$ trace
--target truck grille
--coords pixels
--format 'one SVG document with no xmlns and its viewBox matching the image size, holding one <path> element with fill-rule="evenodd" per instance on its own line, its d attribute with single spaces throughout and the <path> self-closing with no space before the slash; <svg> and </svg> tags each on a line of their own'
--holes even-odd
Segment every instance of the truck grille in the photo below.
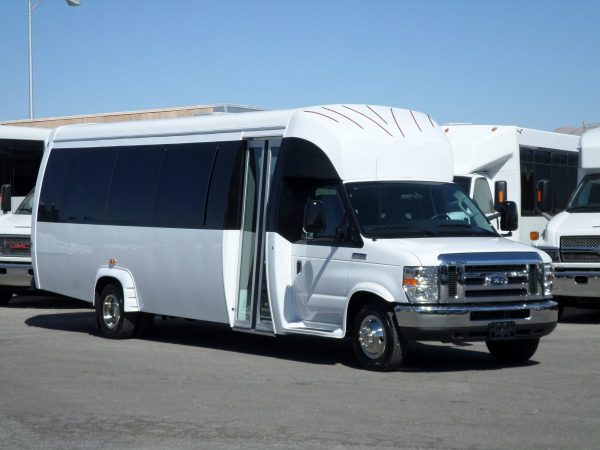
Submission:
<svg viewBox="0 0 600 450">
<path fill-rule="evenodd" d="M 563 236 L 560 241 L 560 251 L 561 261 L 566 262 L 600 262 L 600 236 Z"/>
<path fill-rule="evenodd" d="M 31 257 L 31 242 L 30 237 L 26 236 L 0 236 L 0 256 L 19 257 Z"/>
<path fill-rule="evenodd" d="M 448 254 L 439 256 L 440 262 L 440 301 L 445 302 L 459 302 L 517 300 L 542 299 L 543 268 L 541 259 L 537 253 L 511 253 Z"/>
</svg>

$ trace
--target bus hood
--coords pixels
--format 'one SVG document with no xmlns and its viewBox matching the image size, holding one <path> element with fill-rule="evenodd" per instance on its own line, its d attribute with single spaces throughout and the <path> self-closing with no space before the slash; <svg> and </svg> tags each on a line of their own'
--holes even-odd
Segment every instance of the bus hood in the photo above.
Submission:
<svg viewBox="0 0 600 450">
<path fill-rule="evenodd" d="M 32 216 L 24 214 L 6 214 L 0 217 L 0 235 L 31 235 L 31 224 Z"/>
<path fill-rule="evenodd" d="M 600 235 L 600 213 L 596 212 L 588 213 L 573 213 L 563 212 L 553 217 L 548 224 L 545 231 L 543 243 L 538 244 L 539 246 L 560 247 L 560 238 L 563 236 L 589 236 Z"/>
<path fill-rule="evenodd" d="M 439 264 L 438 256 L 442 254 L 494 253 L 504 252 L 535 253 L 539 254 L 543 262 L 551 263 L 551 261 L 547 254 L 531 246 L 522 244 L 500 237 L 438 237 L 432 238 L 390 239 L 381 239 L 377 241 L 385 249 L 382 255 L 385 260 L 379 261 L 373 261 L 377 258 L 368 258 L 375 263 L 398 265 L 398 260 L 393 261 L 395 255 L 410 253 L 417 258 L 422 266 L 435 266 Z"/>
</svg>

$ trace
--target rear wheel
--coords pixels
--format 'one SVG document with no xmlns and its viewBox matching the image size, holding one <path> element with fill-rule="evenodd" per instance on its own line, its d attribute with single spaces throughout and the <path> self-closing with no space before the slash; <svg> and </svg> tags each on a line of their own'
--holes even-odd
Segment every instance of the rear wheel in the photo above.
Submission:
<svg viewBox="0 0 600 450">
<path fill-rule="evenodd" d="M 354 350 L 359 363 L 368 370 L 381 371 L 389 371 L 399 368 L 405 360 L 406 352 L 405 344 L 401 338 L 395 325 L 392 312 L 377 304 L 366 304 L 359 312 L 354 321 L 352 337 Z"/>
<path fill-rule="evenodd" d="M 0 305 L 7 305 L 10 300 L 11 300 L 13 296 L 13 292 L 11 290 L 5 289 L 0 289 Z"/>
<path fill-rule="evenodd" d="M 513 364 L 525 362 L 531 358 L 535 353 L 539 344 L 539 338 L 534 339 L 503 341 L 487 341 L 486 345 L 491 355 L 500 362 Z"/>
<path fill-rule="evenodd" d="M 115 339 L 123 339 L 131 337 L 135 330 L 137 313 L 125 313 L 124 306 L 122 289 L 117 284 L 108 284 L 103 290 L 96 304 L 96 312 L 98 325 L 101 333 L 104 337 Z"/>
</svg>

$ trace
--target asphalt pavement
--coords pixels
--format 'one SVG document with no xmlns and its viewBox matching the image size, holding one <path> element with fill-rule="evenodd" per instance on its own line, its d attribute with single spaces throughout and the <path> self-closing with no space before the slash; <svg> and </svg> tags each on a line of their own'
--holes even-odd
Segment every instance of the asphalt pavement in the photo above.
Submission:
<svg viewBox="0 0 600 450">
<path fill-rule="evenodd" d="M 86 304 L 65 298 L 22 296 L 0 309 L 0 449 L 50 448 L 55 449 L 272 448 L 469 448 L 486 449 L 529 448 L 600 448 L 600 311 L 567 309 L 564 320 L 550 336 L 543 338 L 536 356 L 526 364 L 508 367 L 497 364 L 489 355 L 483 343 L 460 345 L 414 343 L 409 346 L 410 358 L 405 369 L 391 373 L 373 373 L 358 368 L 349 342 L 299 337 L 267 337 L 233 332 L 226 327 L 182 320 L 158 320 L 150 336 L 117 342 L 99 337 L 94 327 L 94 313 Z"/>
</svg>

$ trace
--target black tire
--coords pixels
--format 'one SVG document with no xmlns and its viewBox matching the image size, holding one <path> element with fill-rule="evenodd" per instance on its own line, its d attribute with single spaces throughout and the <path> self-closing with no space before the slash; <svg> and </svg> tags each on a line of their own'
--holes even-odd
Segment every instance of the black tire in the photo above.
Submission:
<svg viewBox="0 0 600 450">
<path fill-rule="evenodd" d="M 363 306 L 355 318 L 352 331 L 352 341 L 355 354 L 361 366 L 368 370 L 379 371 L 389 371 L 397 369 L 402 365 L 406 357 L 406 346 L 399 333 L 395 323 L 393 313 L 384 307 L 374 303 Z"/>
<path fill-rule="evenodd" d="M 132 337 L 137 320 L 137 313 L 125 313 L 124 308 L 123 295 L 121 287 L 115 284 L 108 284 L 103 290 L 95 306 L 98 326 L 102 336 L 112 339 L 124 339 Z"/>
<path fill-rule="evenodd" d="M 6 289 L 0 289 L 0 306 L 2 306 L 7 305 L 12 298 L 14 293 L 10 290 Z"/>
<path fill-rule="evenodd" d="M 502 341 L 487 341 L 486 345 L 491 355 L 497 360 L 502 363 L 516 364 L 528 361 L 535 353 L 539 344 L 539 338 L 533 339 L 518 340 Z"/>
</svg>

